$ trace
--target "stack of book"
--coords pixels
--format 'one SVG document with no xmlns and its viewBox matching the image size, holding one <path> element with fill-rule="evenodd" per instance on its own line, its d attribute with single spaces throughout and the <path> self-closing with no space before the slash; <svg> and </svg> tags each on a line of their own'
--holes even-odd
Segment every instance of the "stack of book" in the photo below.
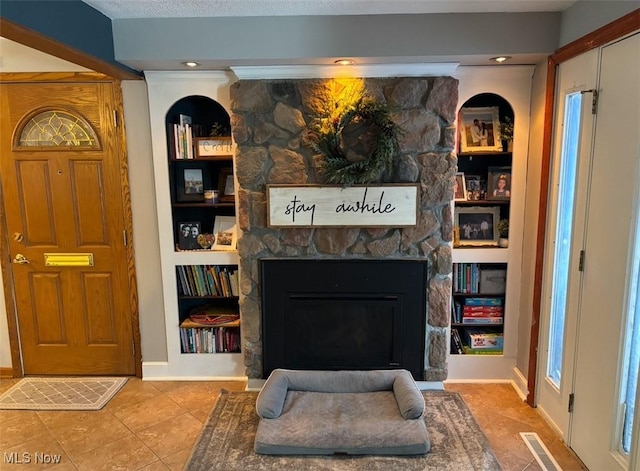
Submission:
<svg viewBox="0 0 640 471">
<path fill-rule="evenodd" d="M 462 315 L 461 324 L 484 325 L 499 325 L 503 324 L 503 302 L 502 298 L 466 298 L 464 306 L 462 308 Z"/>
<path fill-rule="evenodd" d="M 194 159 L 192 123 L 192 119 L 189 115 L 179 114 L 179 123 L 173 125 L 173 134 L 174 154 L 176 159 Z"/>
<path fill-rule="evenodd" d="M 180 295 L 189 297 L 200 296 L 238 297 L 239 293 L 238 278 L 238 270 L 234 267 L 202 265 L 190 265 L 186 266 L 176 266 L 179 283 L 179 291 Z"/>
</svg>

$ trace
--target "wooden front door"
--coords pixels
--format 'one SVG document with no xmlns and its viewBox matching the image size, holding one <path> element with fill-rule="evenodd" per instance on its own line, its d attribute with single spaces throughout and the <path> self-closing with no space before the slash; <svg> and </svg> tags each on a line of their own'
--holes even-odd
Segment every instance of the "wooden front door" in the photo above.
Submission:
<svg viewBox="0 0 640 471">
<path fill-rule="evenodd" d="M 19 339 L 24 375 L 130 375 L 135 373 L 133 318 L 137 322 L 132 295 L 135 291 L 132 262 L 128 261 L 127 237 L 126 172 L 120 160 L 120 143 L 114 115 L 117 103 L 114 84 L 107 82 L 82 83 L 0 83 L 0 172 Z"/>
</svg>

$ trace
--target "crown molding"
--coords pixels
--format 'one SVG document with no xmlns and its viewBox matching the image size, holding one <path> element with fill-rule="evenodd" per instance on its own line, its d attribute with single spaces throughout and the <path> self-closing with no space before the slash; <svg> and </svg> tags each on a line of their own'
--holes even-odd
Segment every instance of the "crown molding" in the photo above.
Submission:
<svg viewBox="0 0 640 471">
<path fill-rule="evenodd" d="M 458 61 L 448 63 L 425 63 L 379 64 L 341 66 L 337 65 L 302 65 L 280 66 L 234 66 L 230 67 L 239 79 L 246 80 L 273 79 L 299 79 L 322 78 L 364 77 L 410 77 L 433 76 L 453 76 L 459 65 Z"/>
<path fill-rule="evenodd" d="M 514 79 L 517 78 L 532 77 L 535 70 L 536 65 L 490 65 L 486 66 L 462 66 L 457 69 L 454 75 L 455 78 L 468 77 L 486 77 L 491 79 L 504 78 Z"/>
<path fill-rule="evenodd" d="M 199 80 L 208 80 L 225 82 L 233 80 L 233 75 L 230 71 L 216 70 L 189 70 L 185 71 L 144 71 L 144 76 L 147 83 L 162 83 L 174 81 L 181 82 Z"/>
</svg>

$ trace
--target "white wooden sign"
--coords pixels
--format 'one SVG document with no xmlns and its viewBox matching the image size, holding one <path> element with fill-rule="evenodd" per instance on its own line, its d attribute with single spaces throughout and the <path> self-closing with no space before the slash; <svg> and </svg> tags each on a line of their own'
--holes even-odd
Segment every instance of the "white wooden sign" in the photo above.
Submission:
<svg viewBox="0 0 640 471">
<path fill-rule="evenodd" d="M 415 225 L 417 220 L 417 204 L 418 186 L 413 184 L 391 184 L 389 185 L 362 185 L 346 187 L 340 186 L 324 186 L 310 185 L 304 186 L 282 185 L 267 185 L 268 209 L 268 227 L 405 227 Z"/>
<path fill-rule="evenodd" d="M 232 142 L 230 137 L 215 137 L 211 138 L 196 138 L 196 154 L 198 157 L 221 156 L 228 156 L 233 154 L 233 149 Z"/>
</svg>

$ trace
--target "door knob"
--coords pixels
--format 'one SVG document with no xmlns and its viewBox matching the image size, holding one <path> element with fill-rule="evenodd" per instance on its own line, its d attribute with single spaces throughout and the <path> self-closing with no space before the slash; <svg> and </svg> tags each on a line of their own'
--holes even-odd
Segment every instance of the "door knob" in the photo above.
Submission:
<svg viewBox="0 0 640 471">
<path fill-rule="evenodd" d="M 13 263 L 18 264 L 29 264 L 30 262 L 25 256 L 21 254 L 17 254 L 13 260 Z"/>
</svg>

